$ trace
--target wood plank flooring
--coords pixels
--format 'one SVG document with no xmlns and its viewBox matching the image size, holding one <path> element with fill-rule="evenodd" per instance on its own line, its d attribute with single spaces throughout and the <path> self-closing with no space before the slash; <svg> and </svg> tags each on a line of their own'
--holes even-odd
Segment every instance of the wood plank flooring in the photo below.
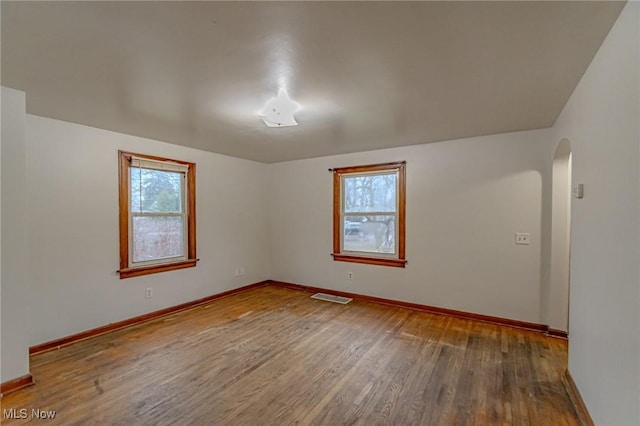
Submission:
<svg viewBox="0 0 640 426">
<path fill-rule="evenodd" d="M 8 395 L 2 399 L 2 425 L 44 422 L 32 416 L 32 409 L 55 410 L 55 417 L 45 424 L 85 425 L 421 425 L 578 425 L 576 414 L 560 378 L 566 366 L 567 342 L 532 332 L 358 301 L 342 305 L 310 299 L 310 293 L 266 285 L 147 323 L 108 334 L 31 357 L 31 371 L 38 384 Z M 10 408 L 18 417 L 25 408 L 27 419 L 7 419 Z"/>
</svg>

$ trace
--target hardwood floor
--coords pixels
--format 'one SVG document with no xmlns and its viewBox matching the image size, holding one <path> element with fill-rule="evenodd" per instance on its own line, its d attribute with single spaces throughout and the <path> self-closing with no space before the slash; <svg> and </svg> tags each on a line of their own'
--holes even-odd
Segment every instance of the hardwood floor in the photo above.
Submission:
<svg viewBox="0 0 640 426">
<path fill-rule="evenodd" d="M 487 425 L 492 424 L 575 425 L 579 422 L 561 380 L 566 365 L 567 341 L 528 331 L 358 301 L 342 305 L 310 299 L 310 293 L 266 285 L 169 316 L 31 357 L 31 371 L 38 384 L 3 397 L 3 425 L 43 422 L 32 416 L 32 409 L 55 410 L 55 418 L 45 424 L 84 425 L 288 425 L 381 425 Z M 10 408 L 15 415 L 28 414 L 24 420 L 7 419 Z"/>
</svg>

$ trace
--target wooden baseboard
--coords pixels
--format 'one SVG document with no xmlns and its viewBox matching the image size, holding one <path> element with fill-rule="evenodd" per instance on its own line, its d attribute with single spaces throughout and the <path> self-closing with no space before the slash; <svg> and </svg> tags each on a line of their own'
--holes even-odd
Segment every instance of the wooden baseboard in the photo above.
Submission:
<svg viewBox="0 0 640 426">
<path fill-rule="evenodd" d="M 580 421 L 583 426 L 595 426 L 595 425 L 591 417 L 575 383 L 568 369 L 566 369 L 562 379 L 570 399 L 573 404 L 577 414 Z"/>
<path fill-rule="evenodd" d="M 29 354 L 32 355 L 55 349 L 83 340 L 103 334 L 149 321 L 185 310 L 199 305 L 204 304 L 216 299 L 246 291 L 250 289 L 266 285 L 270 282 L 267 280 L 209 296 L 149 313 L 113 323 L 43 343 L 33 346 L 29 348 Z"/>
<path fill-rule="evenodd" d="M 565 339 L 568 339 L 568 332 L 561 330 L 550 328 L 548 328 L 547 332 L 550 336 L 557 337 Z"/>
<path fill-rule="evenodd" d="M 472 313 L 450 309 L 431 306 L 365 295 L 323 288 L 271 280 L 270 279 L 269 284 L 287 288 L 311 292 L 323 292 L 364 301 L 422 311 L 437 314 L 446 315 L 459 318 L 478 321 L 529 330 L 548 334 L 555 337 L 561 337 L 557 334 L 551 334 L 548 326 L 540 324 L 480 314 Z"/>
<path fill-rule="evenodd" d="M 23 388 L 34 384 L 35 382 L 31 374 L 28 374 L 17 378 L 0 384 L 0 399 L 4 395 L 9 393 Z"/>
<path fill-rule="evenodd" d="M 65 346 L 83 340 L 113 331 L 128 327 L 169 315 L 206 303 L 219 298 L 246 291 L 250 289 L 266 285 L 272 285 L 311 292 L 329 292 L 337 295 L 375 303 L 406 308 L 467 319 L 530 330 L 546 333 L 553 337 L 567 338 L 567 333 L 560 330 L 551 329 L 545 325 L 461 311 L 371 296 L 316 287 L 271 280 L 267 280 L 216 294 L 203 298 L 170 307 L 78 333 L 36 345 L 29 348 L 29 354 L 33 355 Z"/>
</svg>

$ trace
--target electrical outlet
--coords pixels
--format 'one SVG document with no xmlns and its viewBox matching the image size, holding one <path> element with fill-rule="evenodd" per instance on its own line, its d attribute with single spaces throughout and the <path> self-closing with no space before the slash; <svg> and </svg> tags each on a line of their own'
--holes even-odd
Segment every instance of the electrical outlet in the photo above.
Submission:
<svg viewBox="0 0 640 426">
<path fill-rule="evenodd" d="M 245 275 L 245 270 L 244 266 L 241 266 L 239 269 L 239 275 L 241 276 Z"/>
<path fill-rule="evenodd" d="M 515 236 L 515 244 L 524 245 L 529 245 L 529 233 L 516 233 Z"/>
<path fill-rule="evenodd" d="M 152 288 L 146 288 L 145 291 L 145 298 L 149 299 L 152 298 L 153 294 L 153 292 Z"/>
<path fill-rule="evenodd" d="M 354 279 L 353 278 L 353 274 L 352 272 L 348 272 L 347 277 L 350 280 Z"/>
</svg>

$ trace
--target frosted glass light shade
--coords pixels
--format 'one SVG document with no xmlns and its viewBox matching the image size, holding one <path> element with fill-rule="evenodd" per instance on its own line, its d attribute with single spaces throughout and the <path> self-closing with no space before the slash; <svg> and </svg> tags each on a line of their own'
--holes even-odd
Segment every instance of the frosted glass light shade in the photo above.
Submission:
<svg viewBox="0 0 640 426">
<path fill-rule="evenodd" d="M 281 127 L 294 126 L 298 125 L 297 121 L 295 120 L 294 113 L 300 110 L 300 105 L 289 98 L 287 91 L 283 88 L 280 88 L 277 97 L 271 98 L 265 105 L 259 116 L 268 127 Z"/>
</svg>

